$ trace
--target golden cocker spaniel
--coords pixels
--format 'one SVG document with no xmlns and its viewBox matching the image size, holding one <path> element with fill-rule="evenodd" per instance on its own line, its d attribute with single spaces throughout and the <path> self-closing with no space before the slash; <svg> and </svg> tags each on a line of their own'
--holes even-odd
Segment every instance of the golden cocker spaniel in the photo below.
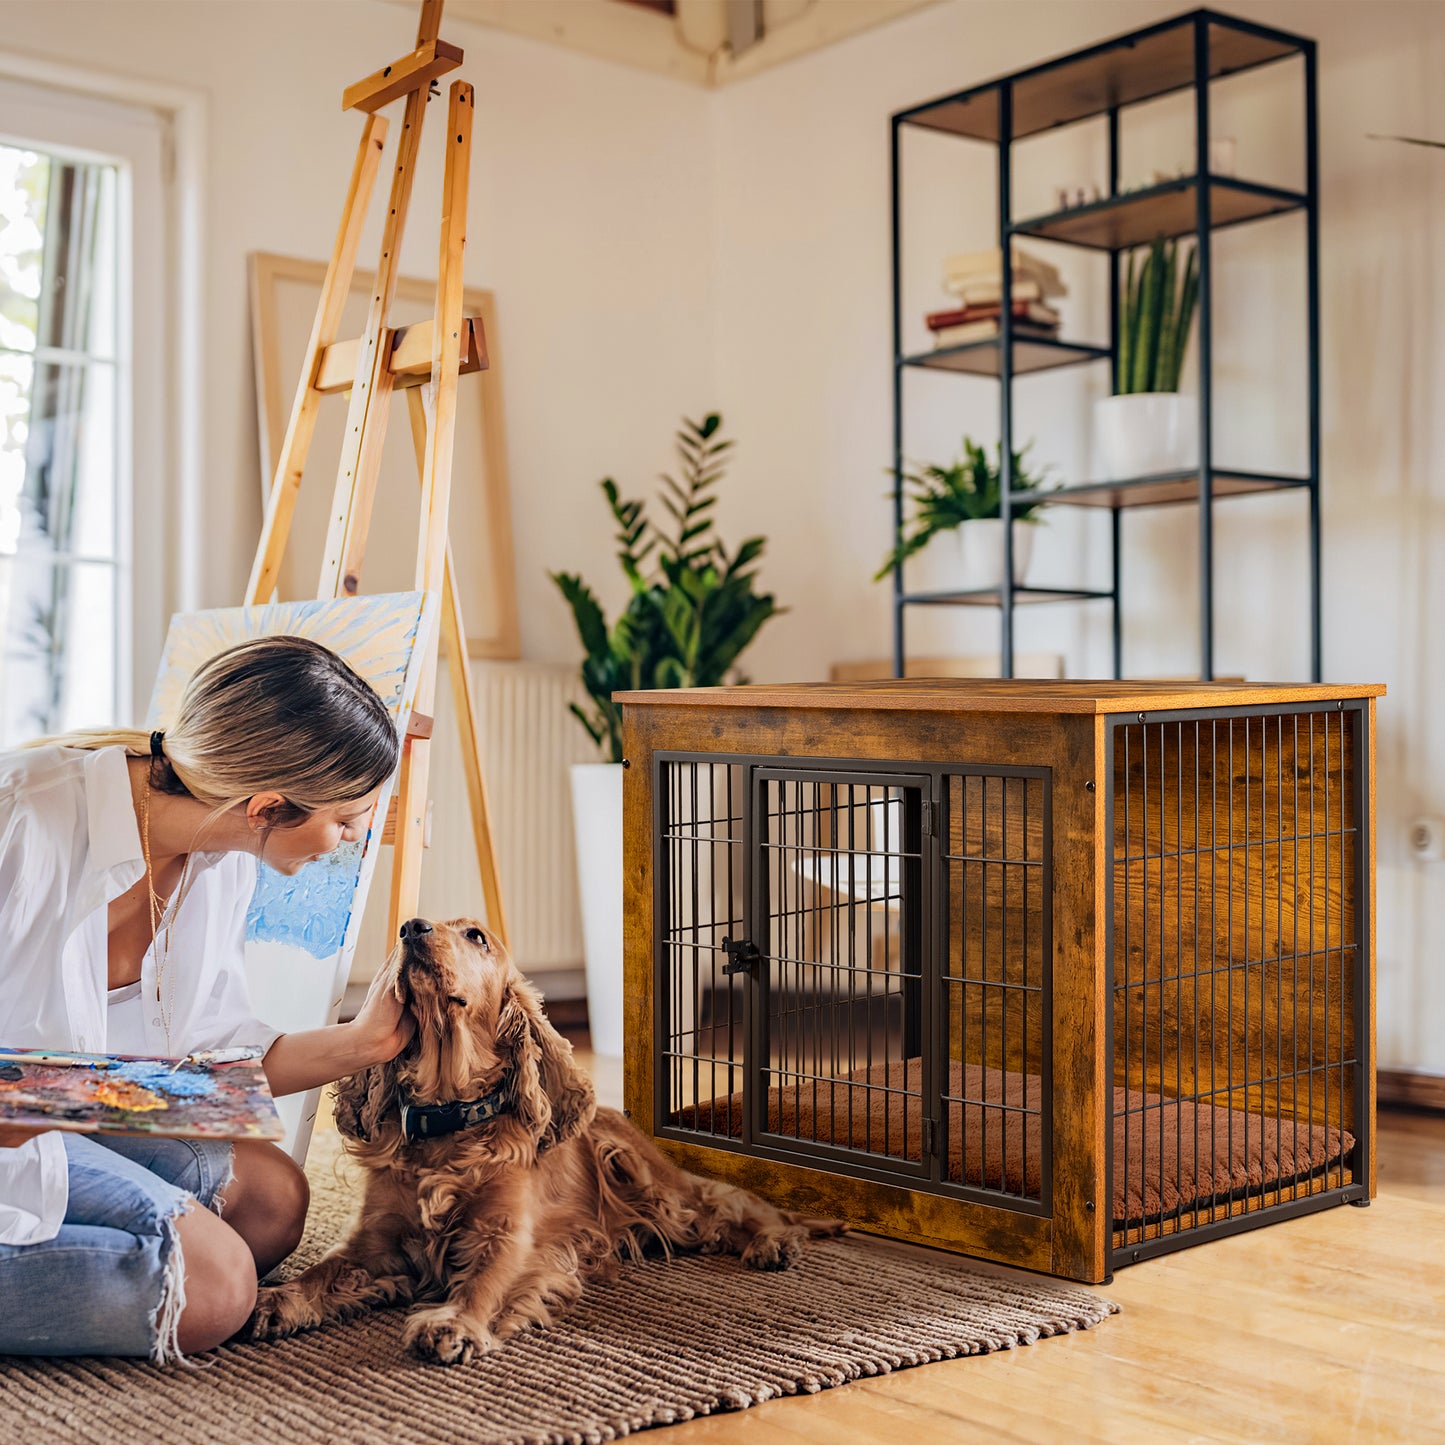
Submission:
<svg viewBox="0 0 1445 1445">
<path fill-rule="evenodd" d="M 252 1339 L 277 1339 L 375 1308 L 414 1304 L 404 1332 L 404 1343 L 423 1359 L 453 1365 L 496 1347 L 521 1328 L 546 1324 L 619 1258 L 680 1251 L 736 1254 L 751 1269 L 783 1269 L 795 1263 L 806 1239 L 840 1234 L 845 1226 L 780 1210 L 739 1188 L 689 1175 L 672 1164 L 616 1110 L 597 1107 L 591 1083 L 574 1063 L 571 1046 L 546 1022 L 538 995 L 488 929 L 466 918 L 440 924 L 413 918 L 388 964 L 391 982 L 417 1021 L 414 1039 L 395 1060 L 341 1080 L 335 1088 L 336 1118 L 348 1150 L 366 1170 L 361 1212 L 349 1239 L 295 1279 L 261 1291 L 248 1331 Z"/>
</svg>

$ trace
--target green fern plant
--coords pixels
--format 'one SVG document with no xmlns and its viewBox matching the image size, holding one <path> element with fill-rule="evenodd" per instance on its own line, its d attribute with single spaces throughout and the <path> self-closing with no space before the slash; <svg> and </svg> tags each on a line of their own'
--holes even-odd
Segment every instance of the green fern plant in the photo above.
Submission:
<svg viewBox="0 0 1445 1445">
<path fill-rule="evenodd" d="M 948 466 L 928 465 L 903 474 L 906 498 L 913 506 L 912 529 L 907 530 L 872 580 L 881 580 L 895 567 L 922 549 L 934 536 L 972 520 L 1000 518 L 1002 506 L 1002 444 L 996 446 L 995 460 L 991 460 L 983 447 L 965 435 L 960 458 Z M 1012 453 L 1011 492 L 1040 490 L 1047 477 L 1047 468 L 1033 472 L 1025 459 L 1032 443 Z M 1014 521 L 1034 521 L 1038 503 L 1014 502 L 1010 512 Z"/>
<path fill-rule="evenodd" d="M 612 763 L 622 761 L 621 707 L 611 700 L 615 691 L 714 686 L 733 679 L 739 657 L 769 618 L 782 612 L 771 594 L 755 592 L 756 563 L 766 547 L 763 537 L 747 538 L 731 556 L 715 530 L 712 512 L 732 441 L 720 438 L 721 416 L 710 413 L 701 423 L 685 419 L 676 438 L 678 477 L 663 473 L 660 501 L 672 522 L 665 528 L 652 522 L 642 501 L 624 499 L 611 477 L 599 483 L 617 527 L 618 559 L 632 592 L 617 622 L 610 624 L 590 588 L 575 574 L 549 573 L 570 606 L 584 651 L 581 673 L 591 706 L 571 705 L 571 710 Z"/>
<path fill-rule="evenodd" d="M 1181 271 L 1178 241 L 1157 239 L 1147 248 L 1128 252 L 1125 283 L 1121 291 L 1115 382 L 1115 393 L 1177 392 L 1198 298 L 1198 261 L 1196 249 L 1190 245 Z"/>
</svg>

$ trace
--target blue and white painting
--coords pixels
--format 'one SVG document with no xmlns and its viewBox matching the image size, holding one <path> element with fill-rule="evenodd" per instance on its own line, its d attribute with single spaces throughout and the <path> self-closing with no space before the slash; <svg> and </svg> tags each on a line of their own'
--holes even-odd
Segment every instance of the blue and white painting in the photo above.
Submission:
<svg viewBox="0 0 1445 1445">
<path fill-rule="evenodd" d="M 261 865 L 247 916 L 246 969 L 254 1013 L 286 1032 L 335 1022 L 346 986 L 374 862 L 391 799 L 394 778 L 383 787 L 368 837 L 309 863 L 291 877 Z M 420 591 L 329 600 L 312 600 L 180 614 L 172 618 L 145 726 L 163 729 L 175 714 L 187 681 L 206 660 L 235 644 L 259 636 L 300 635 L 328 646 L 373 686 L 392 713 L 401 736 L 408 725 L 431 629 L 436 625 L 435 599 Z M 292 1154 L 304 1158 L 319 1093 L 278 1100 Z"/>
</svg>

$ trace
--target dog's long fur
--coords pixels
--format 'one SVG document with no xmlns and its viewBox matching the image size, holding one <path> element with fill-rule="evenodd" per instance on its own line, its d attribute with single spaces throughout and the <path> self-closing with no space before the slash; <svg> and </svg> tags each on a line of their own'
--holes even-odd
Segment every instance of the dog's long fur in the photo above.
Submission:
<svg viewBox="0 0 1445 1445">
<path fill-rule="evenodd" d="M 592 1086 L 542 1012 L 541 1000 L 491 933 L 471 919 L 458 919 L 409 933 L 388 964 L 389 981 L 416 1019 L 416 1035 L 397 1059 L 339 1081 L 335 1091 L 336 1119 L 348 1150 L 367 1171 L 361 1214 L 349 1239 L 317 1264 L 283 1286 L 262 1290 L 249 1328 L 252 1339 L 276 1339 L 381 1306 L 415 1304 L 403 1333 L 406 1346 L 423 1358 L 450 1365 L 496 1347 L 519 1329 L 546 1324 L 620 1257 L 679 1251 L 739 1254 L 745 1266 L 775 1270 L 794 1264 L 806 1239 L 841 1233 L 844 1226 L 779 1210 L 741 1189 L 686 1174 L 666 1159 L 616 1110 L 597 1108 Z M 506 1081 L 510 1106 L 488 1123 L 430 1141 L 407 1143 L 402 1136 L 399 1103 L 438 1103 L 481 1098 Z"/>
</svg>

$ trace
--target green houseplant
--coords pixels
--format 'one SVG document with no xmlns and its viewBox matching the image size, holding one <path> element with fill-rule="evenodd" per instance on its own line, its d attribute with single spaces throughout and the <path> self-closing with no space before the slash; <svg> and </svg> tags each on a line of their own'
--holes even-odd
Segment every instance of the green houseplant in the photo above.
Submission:
<svg viewBox="0 0 1445 1445">
<path fill-rule="evenodd" d="M 946 466 L 930 464 L 903 473 L 905 496 L 914 513 L 898 544 L 889 554 L 873 579 L 879 580 L 942 533 L 956 533 L 961 548 L 963 585 L 983 588 L 1000 586 L 1003 572 L 1002 489 L 1002 444 L 997 445 L 992 459 L 981 444 L 964 435 L 961 456 Z M 1015 585 L 1019 585 L 1027 570 L 1033 536 L 1030 524 L 1037 522 L 1038 501 L 1013 504 Z M 1027 461 L 1028 445 L 1012 453 L 1012 492 L 1036 491 L 1045 487 L 1046 468 L 1033 469 Z"/>
<path fill-rule="evenodd" d="M 1161 239 L 1128 253 L 1124 283 L 1120 290 L 1114 396 L 1097 402 L 1098 430 L 1102 464 L 1110 477 L 1134 477 L 1186 469 L 1195 465 L 1198 449 L 1198 411 L 1196 399 L 1179 396 L 1180 377 L 1197 307 L 1198 291 L 1198 257 L 1193 245 L 1183 249 L 1178 241 Z"/>
<path fill-rule="evenodd" d="M 616 691 L 716 685 L 735 678 L 738 659 L 766 621 L 780 611 L 772 595 L 755 590 L 764 538 L 748 538 L 731 554 L 716 533 L 712 514 L 731 441 L 721 439 L 721 417 L 712 413 L 700 422 L 684 420 L 677 436 L 678 474 L 662 476 L 661 504 L 669 520 L 659 526 L 648 517 L 642 500 L 624 500 L 611 477 L 600 484 L 617 527 L 618 558 L 631 592 L 617 621 L 610 624 L 590 588 L 574 573 L 549 574 L 570 606 L 584 652 L 581 673 L 589 705 L 570 707 L 609 762 L 573 765 L 572 785 L 577 862 L 583 921 L 591 1043 L 595 1053 L 618 1058 L 623 1052 L 622 981 L 622 742 L 620 705 L 612 700 Z"/>
<path fill-rule="evenodd" d="M 610 625 L 590 588 L 576 574 L 549 573 L 569 604 L 583 648 L 582 679 L 591 700 L 588 709 L 573 705 L 574 713 L 612 762 L 621 762 L 621 717 L 611 695 L 620 690 L 712 686 L 724 683 L 763 624 L 780 611 L 772 594 L 754 591 L 758 573 L 753 566 L 766 548 L 763 537 L 747 538 L 731 556 L 716 531 L 711 513 L 732 441 L 720 439 L 721 416 L 711 413 L 701 423 L 685 419 L 675 441 L 680 464 L 678 478 L 663 474 L 660 500 L 671 521 L 666 528 L 651 521 L 641 500 L 624 500 L 611 477 L 599 483 L 617 525 L 618 558 L 632 593 L 616 623 Z"/>
</svg>

